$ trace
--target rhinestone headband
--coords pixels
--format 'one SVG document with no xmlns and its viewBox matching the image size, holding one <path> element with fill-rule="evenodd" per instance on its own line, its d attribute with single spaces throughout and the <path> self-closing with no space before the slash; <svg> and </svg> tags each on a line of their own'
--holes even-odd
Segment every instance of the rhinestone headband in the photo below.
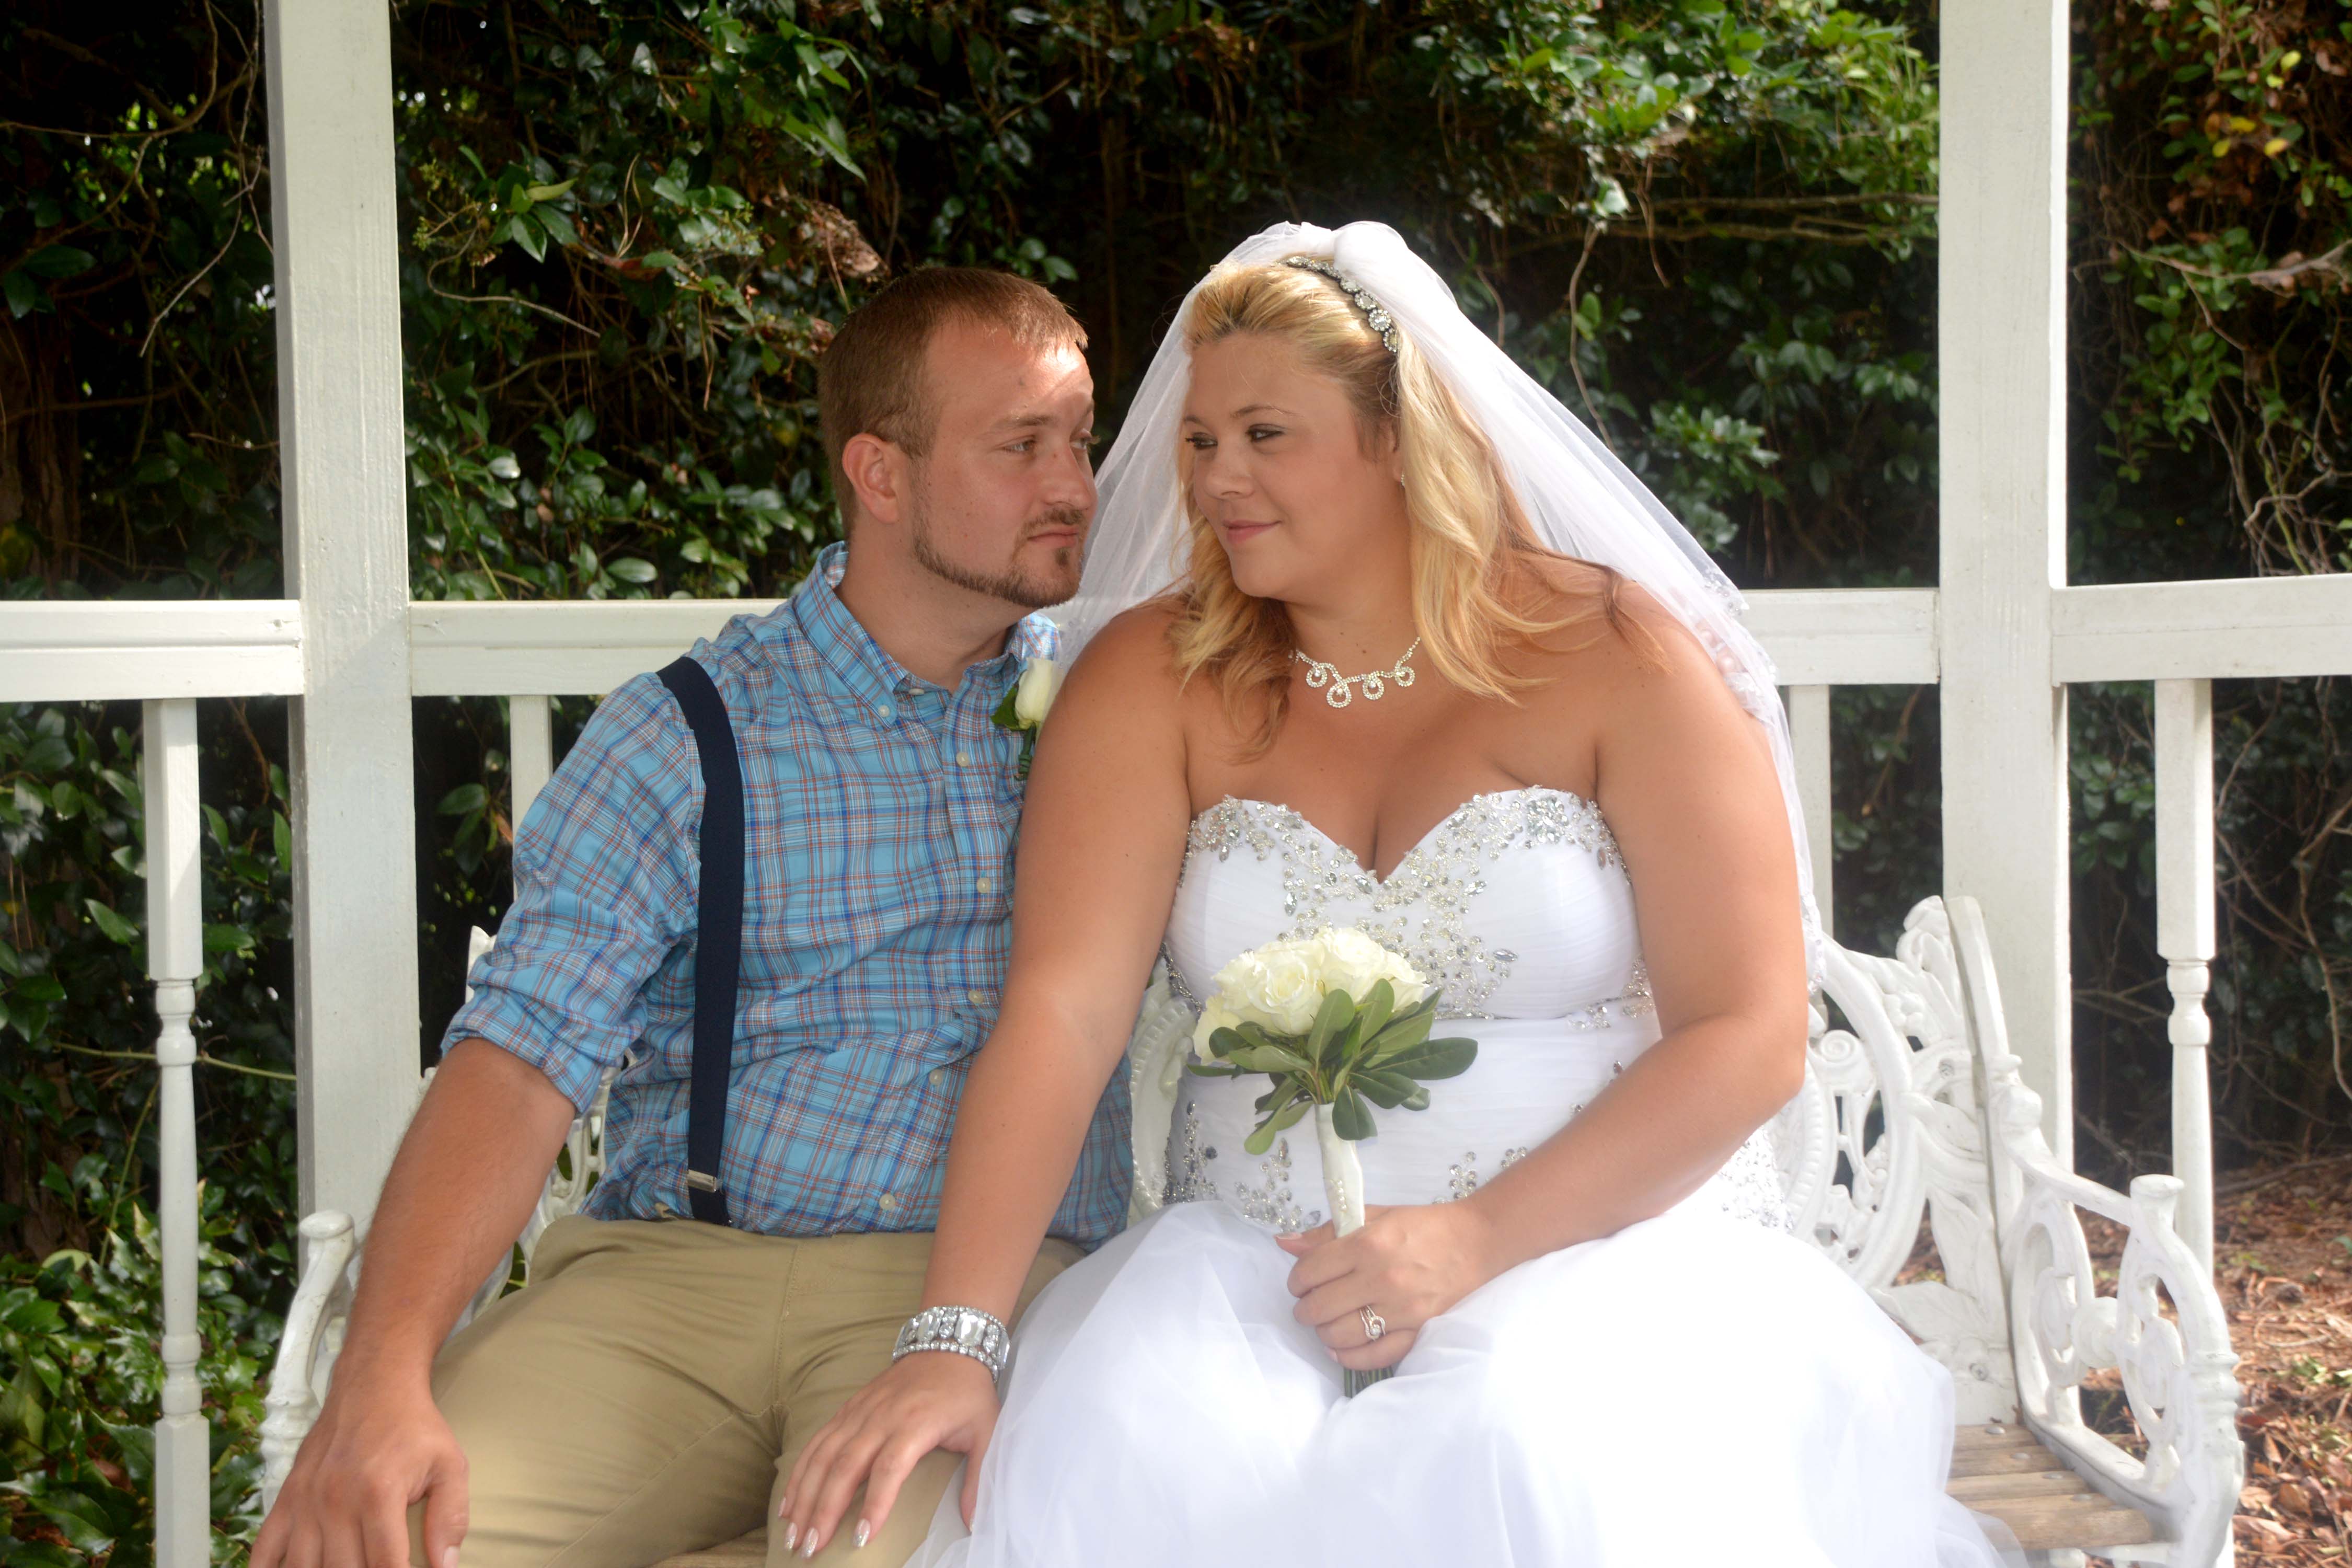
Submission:
<svg viewBox="0 0 2352 1568">
<path fill-rule="evenodd" d="M 1350 276 L 1328 261 L 1303 256 L 1285 258 L 1284 265 L 1318 273 L 1331 279 L 1344 290 L 1393 355 L 1399 349 L 1392 318 L 1387 310 Z"/>
</svg>

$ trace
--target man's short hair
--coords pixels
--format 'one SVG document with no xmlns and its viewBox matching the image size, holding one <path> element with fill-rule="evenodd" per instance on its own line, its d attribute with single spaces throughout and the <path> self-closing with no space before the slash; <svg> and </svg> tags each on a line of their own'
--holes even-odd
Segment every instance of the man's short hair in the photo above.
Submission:
<svg viewBox="0 0 2352 1568">
<path fill-rule="evenodd" d="M 854 522 L 856 493 L 846 478 L 842 454 L 848 440 L 860 433 L 872 433 L 919 458 L 927 455 L 938 418 L 924 376 L 929 344 L 943 327 L 961 321 L 1003 331 L 1024 345 L 1039 349 L 1066 344 L 1082 351 L 1088 341 L 1083 328 L 1055 296 L 1034 281 L 994 269 L 927 266 L 895 280 L 851 313 L 837 330 L 817 364 L 820 424 L 835 492 L 845 530 Z"/>
</svg>

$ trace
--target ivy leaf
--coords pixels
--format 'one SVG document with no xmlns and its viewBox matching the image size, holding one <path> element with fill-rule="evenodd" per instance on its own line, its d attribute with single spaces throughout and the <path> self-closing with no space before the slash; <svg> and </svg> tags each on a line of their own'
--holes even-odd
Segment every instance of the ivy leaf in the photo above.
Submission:
<svg viewBox="0 0 2352 1568">
<path fill-rule="evenodd" d="M 205 926 L 203 937 L 204 952 L 233 953 L 241 956 L 249 956 L 255 949 L 254 938 L 246 929 L 235 925 L 213 923 Z"/>
<path fill-rule="evenodd" d="M 124 946 L 133 946 L 139 940 L 139 931 L 135 924 L 109 906 L 93 898 L 84 900 L 85 907 L 93 921 L 110 939 Z"/>
<path fill-rule="evenodd" d="M 477 782 L 458 786 L 445 795 L 436 808 L 437 815 L 460 816 L 484 809 L 488 800 L 486 788 Z"/>
</svg>

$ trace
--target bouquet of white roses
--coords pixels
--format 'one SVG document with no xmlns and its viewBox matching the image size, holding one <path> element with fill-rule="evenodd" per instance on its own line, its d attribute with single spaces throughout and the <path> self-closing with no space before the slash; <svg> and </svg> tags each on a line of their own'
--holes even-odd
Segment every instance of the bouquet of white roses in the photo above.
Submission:
<svg viewBox="0 0 2352 1568">
<path fill-rule="evenodd" d="M 1423 1110 L 1431 1100 L 1423 1081 L 1458 1076 L 1472 1065 L 1478 1047 L 1470 1038 L 1429 1038 L 1439 995 L 1410 964 L 1357 929 L 1325 929 L 1307 939 L 1281 939 L 1238 956 L 1219 971 L 1195 1028 L 1193 1072 L 1208 1077 L 1267 1073 L 1274 1086 L 1255 1103 L 1263 1119 L 1244 1143 L 1251 1154 L 1264 1153 L 1279 1133 L 1313 1111 L 1335 1237 L 1348 1236 L 1365 1223 L 1361 1166 L 1352 1144 L 1375 1131 L 1371 1108 Z M 1389 1373 L 1347 1372 L 1342 1385 L 1351 1396 Z"/>
<path fill-rule="evenodd" d="M 1351 1144 L 1376 1131 L 1371 1108 L 1423 1110 L 1431 1100 L 1423 1081 L 1456 1077 L 1472 1066 L 1478 1047 L 1470 1038 L 1429 1038 L 1439 995 L 1409 963 L 1355 929 L 1324 929 L 1309 938 L 1279 940 L 1235 957 L 1217 973 L 1195 1030 L 1193 1072 L 1210 1077 L 1268 1073 L 1274 1085 L 1255 1104 L 1263 1118 L 1244 1143 L 1251 1154 L 1264 1153 L 1279 1132 L 1314 1112 L 1336 1235 L 1346 1236 L 1364 1222 L 1360 1166 Z"/>
</svg>

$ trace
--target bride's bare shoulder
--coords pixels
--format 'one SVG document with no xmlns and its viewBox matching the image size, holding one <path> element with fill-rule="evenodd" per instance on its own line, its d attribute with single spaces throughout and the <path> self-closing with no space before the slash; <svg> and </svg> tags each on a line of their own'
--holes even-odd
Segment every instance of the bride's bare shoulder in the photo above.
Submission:
<svg viewBox="0 0 2352 1568">
<path fill-rule="evenodd" d="M 1538 561 L 1530 574 L 1534 582 L 1530 618 L 1553 626 L 1531 640 L 1537 674 L 1557 678 L 1549 682 L 1563 700 L 1590 703 L 1597 695 L 1647 705 L 1665 701 L 1676 706 L 1695 703 L 1700 711 L 1737 706 L 1709 652 L 1681 619 L 1642 584 L 1607 567 L 1572 558 L 1558 557 Z"/>
<path fill-rule="evenodd" d="M 1069 669 L 1068 685 L 1072 696 L 1119 694 L 1119 700 L 1153 705 L 1176 703 L 1183 687 L 1177 673 L 1170 634 L 1181 610 L 1174 599 L 1164 597 L 1145 602 L 1118 615 L 1093 636 Z"/>
</svg>

